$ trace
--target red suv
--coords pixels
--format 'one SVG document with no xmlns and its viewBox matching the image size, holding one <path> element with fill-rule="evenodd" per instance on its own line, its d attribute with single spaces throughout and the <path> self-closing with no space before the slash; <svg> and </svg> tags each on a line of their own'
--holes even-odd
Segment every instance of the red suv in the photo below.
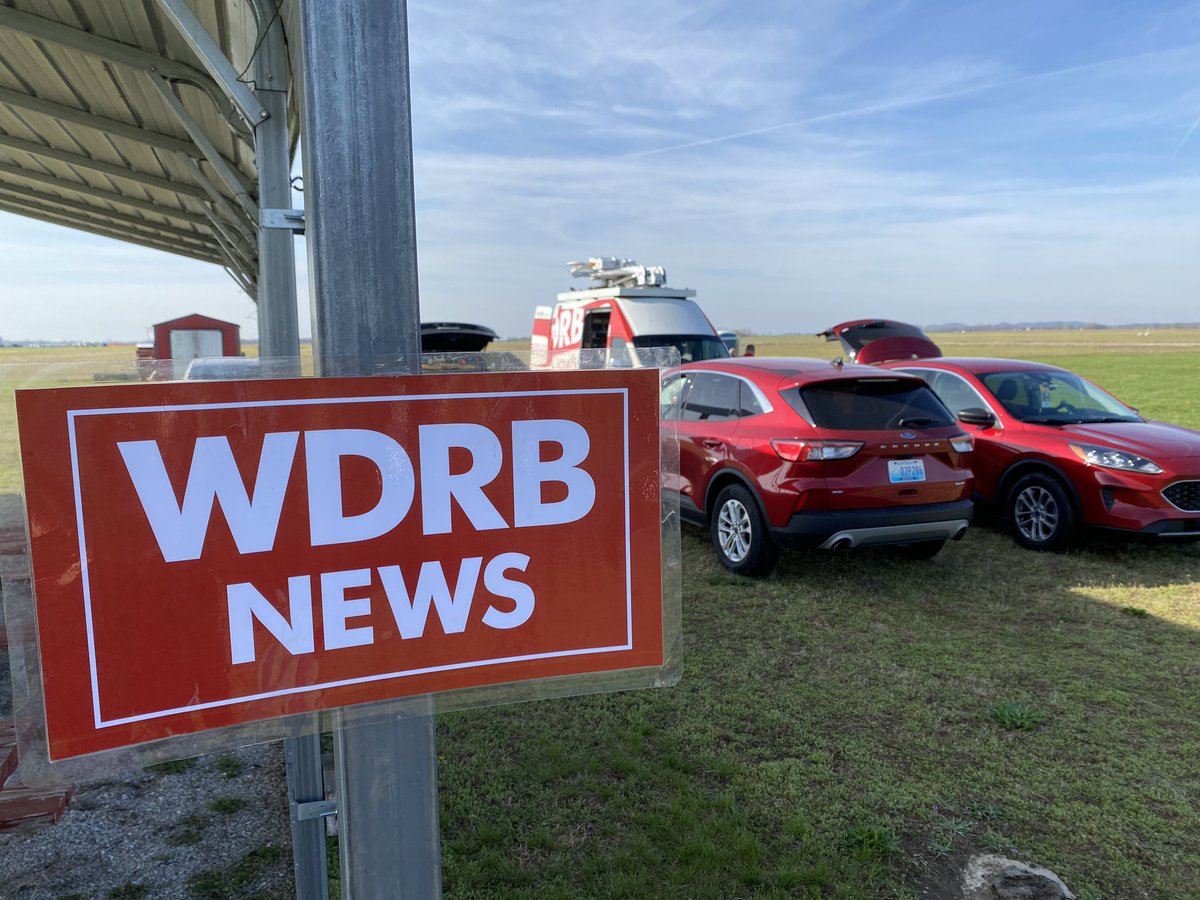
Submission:
<svg viewBox="0 0 1200 900">
<path fill-rule="evenodd" d="M 885 363 L 886 368 L 921 376 L 977 438 L 972 460 L 977 497 L 1001 506 L 1015 541 L 1034 550 L 1056 550 L 1068 544 L 1082 525 L 1171 538 L 1200 538 L 1200 432 L 1161 422 L 1150 421 L 1081 376 L 1053 366 L 1008 359 L 929 358 Z"/>
<path fill-rule="evenodd" d="M 928 558 L 937 553 L 948 539 L 960 539 L 973 516 L 968 458 L 974 442 L 921 379 L 872 367 L 810 359 L 744 357 L 687 364 L 668 376 L 663 388 L 663 418 L 677 422 L 680 447 L 679 474 L 668 478 L 664 488 L 678 493 L 682 519 L 709 528 L 716 554 L 725 567 L 739 574 L 762 574 L 772 569 L 781 546 L 804 546 L 834 549 L 887 544 L 909 558 Z"/>
</svg>

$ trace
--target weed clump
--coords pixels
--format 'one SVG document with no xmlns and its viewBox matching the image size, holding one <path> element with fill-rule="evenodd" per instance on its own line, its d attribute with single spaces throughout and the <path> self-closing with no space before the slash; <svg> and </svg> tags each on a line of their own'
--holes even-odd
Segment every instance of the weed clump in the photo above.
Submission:
<svg viewBox="0 0 1200 900">
<path fill-rule="evenodd" d="M 865 861 L 881 859 L 886 856 L 899 851 L 900 847 L 899 841 L 893 829 L 889 827 L 877 825 L 855 826 L 845 833 L 842 841 L 843 845 L 854 857 Z"/>
<path fill-rule="evenodd" d="M 992 705 L 989 710 L 989 716 L 997 724 L 1009 730 L 1032 731 L 1044 723 L 1047 717 L 1045 713 L 1026 704 L 1008 701 L 1002 701 Z"/>
<path fill-rule="evenodd" d="M 171 760 L 160 763 L 150 765 L 145 767 L 145 771 L 158 775 L 172 775 L 181 774 L 189 770 L 195 766 L 197 761 L 194 757 L 185 759 Z"/>
</svg>

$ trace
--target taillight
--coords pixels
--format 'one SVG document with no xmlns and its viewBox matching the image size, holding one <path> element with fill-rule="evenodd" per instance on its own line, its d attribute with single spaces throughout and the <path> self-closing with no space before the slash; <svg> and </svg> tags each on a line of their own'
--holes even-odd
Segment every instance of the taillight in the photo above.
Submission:
<svg viewBox="0 0 1200 900">
<path fill-rule="evenodd" d="M 972 451 L 974 447 L 974 436 L 967 434 L 963 434 L 950 438 L 950 444 L 953 450 L 959 453 L 963 453 Z"/>
<path fill-rule="evenodd" d="M 812 440 L 814 441 L 773 439 L 770 444 L 780 458 L 789 461 L 812 461 L 845 459 L 851 457 L 865 445 L 861 442 Z"/>
</svg>

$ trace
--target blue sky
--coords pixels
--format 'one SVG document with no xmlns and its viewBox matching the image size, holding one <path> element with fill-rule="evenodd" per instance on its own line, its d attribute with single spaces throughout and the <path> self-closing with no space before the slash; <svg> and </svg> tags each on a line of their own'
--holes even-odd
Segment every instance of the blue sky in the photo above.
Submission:
<svg viewBox="0 0 1200 900">
<path fill-rule="evenodd" d="M 423 318 L 479 321 L 506 335 L 528 334 L 533 309 L 570 285 L 564 262 L 592 255 L 619 255 L 667 267 L 673 285 L 692 287 L 715 325 L 768 332 L 814 331 L 843 319 L 878 314 L 917 322 L 1079 319 L 1111 323 L 1200 319 L 1200 2 L 897 2 L 602 0 L 591 3 L 412 0 L 410 12 L 419 253 Z M 254 309 L 220 269 L 0 214 L 0 335 L 9 338 L 138 338 L 149 323 L 196 310 L 240 322 L 252 336 Z"/>
</svg>

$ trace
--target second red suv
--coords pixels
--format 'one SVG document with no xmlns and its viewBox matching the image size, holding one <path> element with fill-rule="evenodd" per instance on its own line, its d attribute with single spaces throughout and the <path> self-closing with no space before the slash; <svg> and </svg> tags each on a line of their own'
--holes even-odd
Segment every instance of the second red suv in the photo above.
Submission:
<svg viewBox="0 0 1200 900">
<path fill-rule="evenodd" d="M 743 358 L 692 363 L 682 367 L 666 380 L 662 396 L 664 418 L 676 421 L 680 445 L 679 473 L 668 477 L 665 488 L 678 493 L 683 520 L 709 527 L 717 556 L 725 567 L 740 574 L 762 574 L 772 569 L 782 545 L 836 549 L 885 544 L 914 559 L 935 555 L 948 539 L 960 539 L 972 518 L 972 482 L 968 460 L 974 442 L 921 379 L 872 367 L 811 359 Z"/>
</svg>

